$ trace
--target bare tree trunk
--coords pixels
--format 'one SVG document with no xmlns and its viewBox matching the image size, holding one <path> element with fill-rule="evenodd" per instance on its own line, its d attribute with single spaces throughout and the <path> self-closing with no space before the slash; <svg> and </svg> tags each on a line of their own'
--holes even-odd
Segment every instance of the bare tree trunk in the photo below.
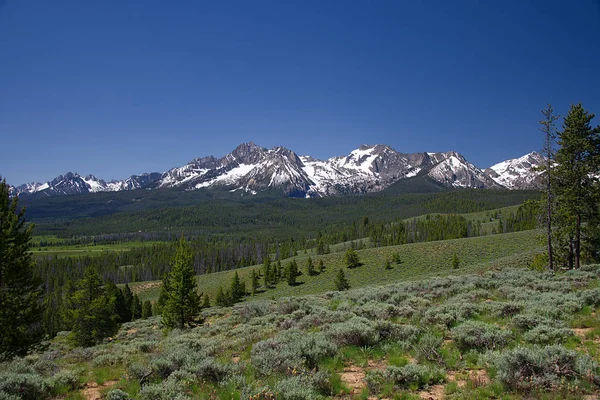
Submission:
<svg viewBox="0 0 600 400">
<path fill-rule="evenodd" d="M 577 217 L 576 231 L 575 242 L 575 268 L 579 269 L 580 268 L 580 264 L 581 242 L 581 214 L 578 214 Z"/>
<path fill-rule="evenodd" d="M 569 237 L 569 244 L 568 263 L 569 269 L 573 269 L 574 268 L 573 263 L 574 256 L 573 245 L 573 238 L 571 237 Z"/>
<path fill-rule="evenodd" d="M 544 143 L 544 151 L 546 159 L 546 176 L 547 182 L 546 186 L 547 198 L 547 238 L 548 266 L 549 270 L 554 270 L 553 252 L 552 245 L 552 198 L 551 175 L 551 168 L 553 156 L 553 141 L 555 138 L 556 129 L 554 123 L 559 117 L 555 115 L 551 104 L 547 104 L 546 107 L 541 111 L 544 117 L 539 123 L 543 126 L 539 129 L 545 134 Z"/>
</svg>

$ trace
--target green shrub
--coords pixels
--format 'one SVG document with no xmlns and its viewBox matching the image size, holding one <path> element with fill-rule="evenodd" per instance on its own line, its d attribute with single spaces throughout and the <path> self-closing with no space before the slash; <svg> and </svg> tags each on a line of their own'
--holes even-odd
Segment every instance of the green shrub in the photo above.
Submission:
<svg viewBox="0 0 600 400">
<path fill-rule="evenodd" d="M 49 380 L 54 391 L 58 387 L 64 388 L 68 390 L 73 390 L 77 389 L 80 385 L 79 378 L 78 374 L 72 370 L 63 369 L 51 377 Z"/>
<path fill-rule="evenodd" d="M 313 400 L 322 399 L 323 397 L 318 394 L 314 389 L 310 380 L 303 376 L 298 375 L 284 378 L 278 381 L 275 386 L 276 398 L 284 400 Z"/>
<path fill-rule="evenodd" d="M 360 346 L 370 346 L 376 344 L 380 339 L 376 330 L 369 320 L 361 317 L 354 317 L 341 323 L 331 324 L 326 331 L 327 335 L 339 346 L 353 345 Z"/>
<path fill-rule="evenodd" d="M 441 351 L 443 343 L 443 338 L 428 333 L 424 335 L 414 347 L 419 360 L 435 362 L 441 364 L 443 361 L 443 359 Z"/>
<path fill-rule="evenodd" d="M 43 378 L 37 374 L 29 373 L 16 373 L 8 372 L 0 375 L 0 393 L 4 393 L 8 395 L 18 396 L 20 398 L 26 400 L 34 400 L 46 397 L 48 388 Z"/>
<path fill-rule="evenodd" d="M 106 395 L 106 399 L 109 400 L 125 400 L 130 399 L 130 396 L 125 392 L 119 389 L 111 389 Z"/>
<path fill-rule="evenodd" d="M 410 343 L 414 343 L 416 340 L 420 332 L 419 328 L 412 325 L 406 325 L 396 324 L 385 320 L 375 322 L 375 330 L 376 330 L 380 340 L 385 340 L 400 341 Z"/>
<path fill-rule="evenodd" d="M 294 329 L 289 331 L 283 332 L 275 337 L 255 344 L 252 349 L 251 354 L 251 361 L 260 373 L 266 375 L 276 372 L 284 373 L 296 370 L 311 369 L 315 367 L 320 360 L 326 357 L 333 356 L 337 350 L 337 346 L 329 340 L 327 336 L 321 332 L 305 333 Z"/>
<path fill-rule="evenodd" d="M 555 325 L 560 323 L 558 322 L 539 314 L 531 313 L 524 314 L 519 314 L 514 316 L 511 321 L 514 326 L 520 329 L 525 330 L 529 330 L 539 325 Z"/>
<path fill-rule="evenodd" d="M 558 328 L 554 326 L 544 324 L 540 324 L 525 333 L 523 336 L 524 341 L 535 344 L 550 344 L 563 343 L 565 340 L 574 335 L 573 331 L 567 328 Z"/>
<path fill-rule="evenodd" d="M 563 388 L 573 382 L 582 381 L 597 382 L 597 375 L 598 365 L 588 356 L 568 350 L 561 346 L 554 346 L 527 348 L 520 347 L 492 355 L 490 363 L 496 370 L 498 379 L 509 388 L 515 390 L 550 389 Z"/>
<path fill-rule="evenodd" d="M 186 384 L 175 378 L 171 378 L 171 377 L 159 383 L 147 385 L 142 387 L 139 394 L 139 398 L 142 400 L 187 400 L 191 398 L 186 394 L 187 386 Z"/>
<path fill-rule="evenodd" d="M 503 330 L 496 325 L 489 324 L 479 321 L 468 321 L 450 330 L 451 334 L 457 345 L 463 352 L 471 349 L 482 350 L 493 350 L 505 346 L 511 336 L 511 332 Z"/>
<path fill-rule="evenodd" d="M 379 393 L 386 382 L 392 382 L 396 387 L 403 388 L 409 388 L 415 390 L 422 388 L 428 385 L 432 385 L 445 381 L 445 374 L 443 370 L 425 365 L 410 363 L 402 367 L 388 366 L 385 371 L 381 371 L 377 370 L 368 372 L 366 378 L 368 386 L 371 392 Z"/>
</svg>

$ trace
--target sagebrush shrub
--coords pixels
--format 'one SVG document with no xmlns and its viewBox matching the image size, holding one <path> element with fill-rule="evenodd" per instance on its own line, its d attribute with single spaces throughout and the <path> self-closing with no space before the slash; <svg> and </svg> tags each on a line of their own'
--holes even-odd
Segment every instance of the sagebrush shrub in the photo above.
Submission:
<svg viewBox="0 0 600 400">
<path fill-rule="evenodd" d="M 378 334 L 372 323 L 367 319 L 360 317 L 355 317 L 343 322 L 329 325 L 326 331 L 328 337 L 340 346 L 350 345 L 363 346 L 370 346 L 376 344 L 380 339 Z"/>
<path fill-rule="evenodd" d="M 445 381 L 445 374 L 443 370 L 425 365 L 410 363 L 402 367 L 388 366 L 386 370 L 382 371 L 378 370 L 368 371 L 366 379 L 369 389 L 373 392 L 379 392 L 381 388 L 386 382 L 390 382 L 400 388 L 420 389 L 428 385 L 432 385 Z"/>
<path fill-rule="evenodd" d="M 564 348 L 558 345 L 552 346 L 528 348 L 520 347 L 492 355 L 490 362 L 497 370 L 497 375 L 501 382 L 511 389 L 516 390 L 545 389 L 554 389 L 567 386 L 571 382 L 581 380 L 593 382 L 597 380 L 598 365 L 588 356 Z"/>
<path fill-rule="evenodd" d="M 482 350 L 493 350 L 505 346 L 511 336 L 511 332 L 502 329 L 496 325 L 489 324 L 479 321 L 468 321 L 450 330 L 451 334 L 457 345 L 461 350 L 466 351 L 471 349 Z"/>
<path fill-rule="evenodd" d="M 298 375 L 296 376 L 287 377 L 279 380 L 275 386 L 276 398 L 284 400 L 316 400 L 324 398 L 316 392 L 312 385 L 312 382 L 305 376 Z"/>
<path fill-rule="evenodd" d="M 139 398 L 142 400 L 187 400 L 192 399 L 186 393 L 186 386 L 182 383 L 175 380 L 166 380 L 156 384 L 152 384 L 142 387 L 139 393 Z"/>
<path fill-rule="evenodd" d="M 565 340 L 574 335 L 573 331 L 567 328 L 557 328 L 559 327 L 544 324 L 540 324 L 525 333 L 523 336 L 524 341 L 534 344 L 554 344 L 563 343 Z"/>
<path fill-rule="evenodd" d="M 111 389 L 111 390 L 107 392 L 106 397 L 107 400 L 125 400 L 130 399 L 130 396 L 125 392 L 119 389 Z"/>
</svg>

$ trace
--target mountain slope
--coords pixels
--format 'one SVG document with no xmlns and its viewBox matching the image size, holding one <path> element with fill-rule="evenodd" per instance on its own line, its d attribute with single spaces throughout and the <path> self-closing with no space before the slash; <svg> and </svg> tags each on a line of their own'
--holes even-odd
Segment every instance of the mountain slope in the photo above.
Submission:
<svg viewBox="0 0 600 400">
<path fill-rule="evenodd" d="M 543 184 L 541 176 L 544 172 L 533 170 L 537 167 L 543 166 L 546 160 L 544 156 L 536 152 L 532 152 L 519 158 L 507 160 L 494 165 L 485 170 L 486 174 L 490 177 L 497 183 L 509 189 L 521 189 L 542 188 Z"/>
</svg>

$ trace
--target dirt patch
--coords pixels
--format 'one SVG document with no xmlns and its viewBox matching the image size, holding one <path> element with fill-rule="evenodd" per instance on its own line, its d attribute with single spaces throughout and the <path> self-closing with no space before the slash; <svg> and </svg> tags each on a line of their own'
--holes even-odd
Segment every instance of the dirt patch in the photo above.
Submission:
<svg viewBox="0 0 600 400">
<path fill-rule="evenodd" d="M 573 328 L 572 330 L 576 336 L 577 336 L 581 338 L 586 338 L 586 335 L 592 331 L 594 329 L 592 328 Z"/>
<path fill-rule="evenodd" d="M 127 336 L 128 335 L 132 335 L 138 332 L 138 329 L 137 328 L 133 328 L 126 331 Z"/>
<path fill-rule="evenodd" d="M 375 361 L 369 360 L 366 368 L 351 364 L 345 367 L 343 372 L 340 373 L 341 382 L 351 390 L 350 395 L 357 395 L 361 393 L 367 384 L 365 379 L 367 370 L 382 370 L 387 367 L 387 363 L 383 360 Z"/>
<path fill-rule="evenodd" d="M 443 385 L 435 385 L 430 387 L 429 386 L 428 390 L 419 392 L 419 396 L 421 399 L 432 400 L 440 400 L 445 398 L 445 394 L 444 392 L 445 386 Z"/>
<path fill-rule="evenodd" d="M 351 394 L 360 394 L 366 386 L 365 373 L 365 369 L 355 365 L 351 365 L 344 368 L 344 372 L 340 373 L 340 377 L 343 383 L 351 390 Z"/>
<path fill-rule="evenodd" d="M 458 379 L 457 377 L 457 373 L 454 371 L 450 371 L 449 373 L 448 371 L 447 378 L 448 382 L 456 382 L 458 387 L 461 388 L 465 386 L 466 386 L 467 381 L 464 379 Z"/>
<path fill-rule="evenodd" d="M 141 292 L 152 289 L 160 287 L 163 283 L 160 281 L 156 281 L 154 282 L 150 282 L 137 285 L 133 287 L 131 287 L 131 291 L 135 294 L 139 294 Z"/>
<path fill-rule="evenodd" d="M 83 396 L 86 400 L 102 400 L 103 396 L 101 395 L 101 391 L 107 388 L 109 388 L 117 384 L 119 380 L 111 380 L 113 381 L 108 381 L 101 385 L 99 385 L 95 382 L 90 382 L 86 383 L 86 386 L 81 392 Z"/>
<path fill-rule="evenodd" d="M 469 373 L 469 380 L 473 383 L 474 387 L 484 386 L 490 384 L 491 380 L 489 376 L 485 370 L 481 369 L 479 370 L 470 370 Z"/>
<path fill-rule="evenodd" d="M 233 358 L 232 356 L 232 362 L 236 364 L 238 364 L 239 363 L 241 358 L 238 356 L 234 356 Z"/>
</svg>

